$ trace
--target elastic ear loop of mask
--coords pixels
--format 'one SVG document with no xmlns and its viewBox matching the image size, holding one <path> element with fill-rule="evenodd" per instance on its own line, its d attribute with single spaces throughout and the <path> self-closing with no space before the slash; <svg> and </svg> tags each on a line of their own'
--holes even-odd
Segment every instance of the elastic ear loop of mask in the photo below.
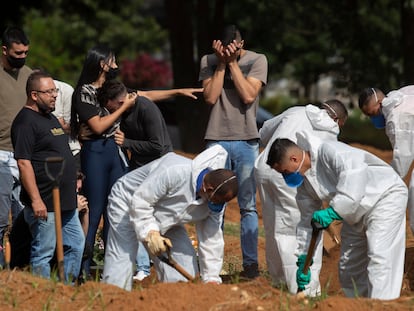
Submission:
<svg viewBox="0 0 414 311">
<path fill-rule="evenodd" d="M 229 177 L 229 178 L 225 180 L 215 188 L 210 197 L 209 200 L 213 197 L 214 197 L 215 193 L 225 184 L 231 180 L 235 179 L 236 177 L 237 176 L 233 176 Z"/>
<path fill-rule="evenodd" d="M 334 115 L 334 119 L 338 119 L 337 113 L 336 112 L 331 106 L 326 103 L 322 103 L 322 106 L 326 108 Z"/>
<path fill-rule="evenodd" d="M 375 96 L 376 104 L 378 102 L 378 98 L 376 92 L 374 88 L 371 88 L 372 91 L 374 96 Z"/>
</svg>

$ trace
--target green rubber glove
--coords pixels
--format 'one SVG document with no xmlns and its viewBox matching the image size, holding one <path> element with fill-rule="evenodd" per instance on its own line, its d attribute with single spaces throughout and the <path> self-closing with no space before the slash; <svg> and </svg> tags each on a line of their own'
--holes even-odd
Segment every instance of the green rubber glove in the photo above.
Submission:
<svg viewBox="0 0 414 311">
<path fill-rule="evenodd" d="M 329 206 L 328 208 L 321 210 L 316 211 L 314 212 L 312 217 L 312 221 L 319 223 L 323 228 L 327 228 L 334 220 L 342 220 L 342 217 L 337 214 L 333 207 Z"/>
<path fill-rule="evenodd" d="M 296 274 L 296 279 L 299 291 L 301 291 L 305 290 L 305 286 L 310 283 L 311 275 L 310 269 L 309 269 L 307 274 L 303 274 L 303 269 L 305 262 L 306 258 L 306 254 L 299 255 L 296 264 L 298 267 Z M 313 260 L 312 258 L 311 265 L 313 264 Z"/>
<path fill-rule="evenodd" d="M 309 284 L 311 279 L 311 272 L 309 268 L 307 274 L 305 274 L 303 273 L 301 268 L 298 268 L 297 272 L 296 273 L 296 281 L 298 286 L 298 290 L 301 291 L 305 290 L 305 286 Z"/>
<path fill-rule="evenodd" d="M 299 256 L 298 257 L 296 264 L 297 266 L 300 270 L 304 270 L 303 269 L 305 263 L 306 257 L 307 255 L 305 254 L 303 254 Z M 312 258 L 310 265 L 314 264 L 313 263 L 313 260 Z"/>
</svg>

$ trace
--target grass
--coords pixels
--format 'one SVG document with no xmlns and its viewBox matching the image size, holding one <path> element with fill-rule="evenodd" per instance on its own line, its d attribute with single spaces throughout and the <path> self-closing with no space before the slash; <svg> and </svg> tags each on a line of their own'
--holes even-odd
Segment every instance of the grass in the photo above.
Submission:
<svg viewBox="0 0 414 311">
<path fill-rule="evenodd" d="M 224 225 L 224 235 L 235 236 L 239 236 L 240 234 L 240 224 L 238 223 L 225 222 Z M 264 238 L 265 234 L 264 233 L 264 228 L 260 226 L 259 225 L 259 229 L 258 236 Z"/>
</svg>

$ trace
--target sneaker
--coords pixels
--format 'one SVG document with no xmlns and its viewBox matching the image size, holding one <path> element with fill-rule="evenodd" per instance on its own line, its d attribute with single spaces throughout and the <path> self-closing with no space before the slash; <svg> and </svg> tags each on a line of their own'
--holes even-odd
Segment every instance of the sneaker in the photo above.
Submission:
<svg viewBox="0 0 414 311">
<path fill-rule="evenodd" d="M 148 276 L 144 271 L 138 271 L 133 277 L 134 280 L 141 281 Z"/>
<path fill-rule="evenodd" d="M 254 264 L 246 265 L 242 268 L 244 269 L 240 274 L 240 276 L 245 278 L 252 279 L 253 279 L 259 276 L 258 264 L 256 263 L 252 263 Z"/>
</svg>

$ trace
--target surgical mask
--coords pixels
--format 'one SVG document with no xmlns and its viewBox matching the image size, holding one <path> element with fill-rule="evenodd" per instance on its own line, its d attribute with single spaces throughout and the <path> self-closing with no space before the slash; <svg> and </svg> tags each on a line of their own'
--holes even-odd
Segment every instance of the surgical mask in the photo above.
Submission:
<svg viewBox="0 0 414 311">
<path fill-rule="evenodd" d="M 119 72 L 119 68 L 112 68 L 110 67 L 108 72 L 106 72 L 106 80 L 112 80 L 117 78 Z"/>
<path fill-rule="evenodd" d="M 384 115 L 383 115 L 381 111 L 380 114 L 374 116 L 370 116 L 371 121 L 377 129 L 381 129 L 385 128 L 386 123 Z M 372 91 L 375 98 L 376 103 L 378 103 L 378 97 L 376 92 L 374 88 L 371 88 Z"/>
<path fill-rule="evenodd" d="M 291 173 L 282 173 L 282 175 L 286 183 L 289 187 L 297 188 L 298 187 L 303 183 L 304 179 L 304 178 L 299 172 L 304 162 L 305 156 L 305 152 L 303 149 L 303 157 L 301 162 L 299 166 L 295 172 Z"/>
<path fill-rule="evenodd" d="M 236 178 L 236 176 L 231 176 L 225 180 L 215 188 L 210 196 L 209 195 L 208 201 L 208 205 L 209 209 L 213 212 L 221 212 L 224 207 L 225 203 L 213 203 L 211 200 L 215 195 L 218 190 L 224 185 L 228 182 Z M 205 189 L 204 190 L 206 193 Z"/>
<path fill-rule="evenodd" d="M 7 58 L 7 60 L 10 66 L 18 69 L 24 66 L 26 58 L 18 58 L 8 55 Z"/>
<path fill-rule="evenodd" d="M 208 208 L 213 212 L 219 213 L 220 212 L 223 210 L 225 203 L 214 203 L 210 201 L 208 201 Z"/>
<path fill-rule="evenodd" d="M 370 116 L 371 121 L 377 129 L 381 129 L 385 128 L 386 124 L 386 121 L 384 116 L 381 112 L 379 115 L 374 116 Z"/>
</svg>

